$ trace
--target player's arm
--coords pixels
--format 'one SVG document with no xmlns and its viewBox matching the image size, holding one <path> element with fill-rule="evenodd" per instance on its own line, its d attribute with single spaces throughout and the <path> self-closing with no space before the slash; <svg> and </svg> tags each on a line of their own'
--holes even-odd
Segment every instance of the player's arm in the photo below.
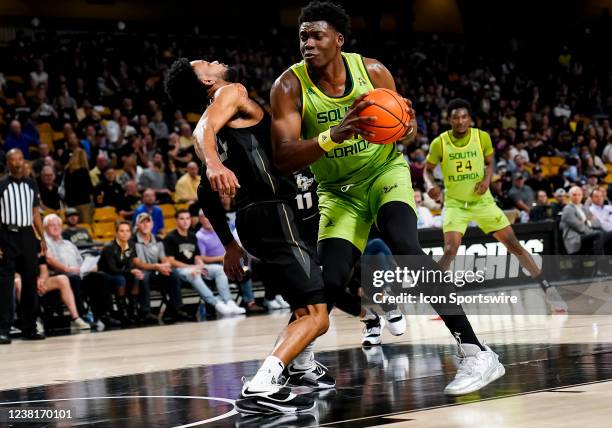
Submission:
<svg viewBox="0 0 612 428">
<path fill-rule="evenodd" d="M 439 139 L 434 139 L 430 145 L 426 161 L 426 165 L 423 174 L 425 184 L 425 188 L 429 196 L 435 201 L 439 200 L 441 192 L 440 188 L 437 185 L 433 174 L 436 167 L 441 161 L 441 144 Z"/>
<path fill-rule="evenodd" d="M 375 88 L 385 88 L 397 92 L 395 82 L 393 77 L 389 70 L 380 62 L 378 60 L 369 58 L 364 58 L 364 62 L 366 69 L 371 81 Z M 399 139 L 409 143 L 415 139 L 417 126 L 415 112 L 412 108 L 412 104 L 410 100 L 404 98 L 408 106 L 408 111 L 407 111 L 411 118 L 410 125 L 405 135 Z"/>
<path fill-rule="evenodd" d="M 489 188 L 494 171 L 494 155 L 492 154 L 488 156 L 485 156 L 484 160 L 485 166 L 485 176 L 482 181 L 475 185 L 475 194 L 481 195 L 485 193 Z"/>
<path fill-rule="evenodd" d="M 247 97 L 246 91 L 242 85 L 232 84 L 221 88 L 216 92 L 213 100 L 200 119 L 193 133 L 195 140 L 196 153 L 206 166 L 207 176 L 213 191 L 234 196 L 240 186 L 234 173 L 223 165 L 217 153 L 216 136 L 217 132 L 238 114 Z"/>
<path fill-rule="evenodd" d="M 301 90 L 299 81 L 291 71 L 287 69 L 274 83 L 271 90 L 272 130 L 272 145 L 274 162 L 279 171 L 285 174 L 289 174 L 302 169 L 313 163 L 337 145 L 357 134 L 365 134 L 359 127 L 359 123 L 375 120 L 371 117 L 360 117 L 359 112 L 371 104 L 360 97 L 355 102 L 339 124 L 322 133 L 313 139 L 300 139 L 302 122 L 301 111 Z"/>
</svg>

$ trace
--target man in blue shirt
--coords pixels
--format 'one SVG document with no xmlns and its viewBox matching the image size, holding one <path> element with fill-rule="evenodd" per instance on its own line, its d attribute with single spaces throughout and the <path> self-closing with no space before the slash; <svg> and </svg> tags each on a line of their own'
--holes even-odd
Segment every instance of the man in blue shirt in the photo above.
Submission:
<svg viewBox="0 0 612 428">
<path fill-rule="evenodd" d="M 22 133 L 22 128 L 20 122 L 16 120 L 13 120 L 10 125 L 10 131 L 6 138 L 4 145 L 5 153 L 14 148 L 20 149 L 24 156 L 24 158 L 28 160 L 31 159 L 29 151 L 30 146 L 39 146 L 39 141 L 24 133 Z"/>
<path fill-rule="evenodd" d="M 153 227 L 152 231 L 153 235 L 159 235 L 161 231 L 162 233 L 164 228 L 164 224 L 163 213 L 160 207 L 155 205 L 156 198 L 154 189 L 147 189 L 143 194 L 142 200 L 143 204 L 138 207 L 133 214 L 132 218 L 133 220 L 132 222 L 135 226 L 135 221 L 139 214 L 145 212 L 149 214 L 153 220 Z"/>
</svg>

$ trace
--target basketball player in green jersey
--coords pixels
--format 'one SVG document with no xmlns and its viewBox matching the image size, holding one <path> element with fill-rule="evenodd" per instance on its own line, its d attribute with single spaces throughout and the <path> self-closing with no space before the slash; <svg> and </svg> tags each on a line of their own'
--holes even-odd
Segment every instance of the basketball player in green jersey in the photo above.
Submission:
<svg viewBox="0 0 612 428">
<path fill-rule="evenodd" d="M 379 61 L 362 57 L 358 54 L 345 53 L 341 50 L 348 30 L 349 18 L 343 8 L 332 3 L 315 1 L 303 8 L 299 20 L 300 49 L 304 60 L 285 71 L 274 84 L 271 91 L 272 125 L 272 140 L 275 165 L 287 175 L 309 165 L 318 183 L 320 219 L 318 251 L 323 270 L 325 291 L 331 301 L 353 315 L 365 317 L 366 329 L 380 328 L 380 318 L 372 312 L 366 313 L 358 303 L 351 309 L 342 301 L 353 266 L 365 247 L 371 226 L 374 222 L 394 254 L 410 256 L 423 269 L 439 271 L 439 266 L 423 252 L 418 242 L 416 214 L 408 165 L 394 146 L 370 144 L 359 135 L 371 136 L 359 126 L 375 117 L 360 117 L 359 113 L 370 104 L 362 97 L 376 87 L 396 90 L 393 76 Z M 475 391 L 503 375 L 505 371 L 494 352 L 479 342 L 463 310 L 455 305 L 433 305 L 457 340 L 462 361 L 456 377 L 445 389 L 446 394 L 459 395 Z M 417 127 L 413 119 L 408 135 Z M 415 113 L 409 108 L 412 118 Z"/>
<path fill-rule="evenodd" d="M 444 196 L 444 204 L 445 210 L 443 226 L 444 238 L 444 255 L 440 262 L 441 269 L 446 270 L 456 255 L 468 224 L 473 221 L 486 233 L 490 233 L 507 248 L 510 253 L 516 256 L 520 263 L 540 285 L 545 292 L 552 312 L 567 312 L 567 306 L 556 289 L 546 281 L 531 255 L 519 242 L 506 216 L 496 204 L 490 192 L 489 187 L 493 173 L 493 164 L 494 152 L 490 136 L 484 131 L 471 127 L 471 106 L 465 99 L 454 99 L 449 102 L 447 109 L 452 129 L 443 133 L 432 141 L 427 158 L 427 163 L 424 176 L 429 196 L 436 200 L 440 198 L 441 190 L 434 182 L 433 172 L 437 164 L 441 164 L 445 189 Z"/>
</svg>

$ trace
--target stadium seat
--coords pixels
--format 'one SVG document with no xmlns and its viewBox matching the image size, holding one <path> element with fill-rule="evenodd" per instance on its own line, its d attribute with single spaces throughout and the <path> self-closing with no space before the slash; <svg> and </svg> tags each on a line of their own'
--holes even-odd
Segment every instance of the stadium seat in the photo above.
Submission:
<svg viewBox="0 0 612 428">
<path fill-rule="evenodd" d="M 80 223 L 76 226 L 86 229 L 89 234 L 93 237 L 95 236 L 93 229 L 91 225 L 86 223 Z"/>
<path fill-rule="evenodd" d="M 201 116 L 200 114 L 190 112 L 188 113 L 187 113 L 185 117 L 187 121 L 188 122 L 194 124 L 198 122 L 200 120 Z"/>
<path fill-rule="evenodd" d="M 94 239 L 104 240 L 108 240 L 112 239 L 115 235 L 115 224 L 111 222 L 101 222 L 99 223 L 95 223 L 93 228 L 94 234 Z"/>
<path fill-rule="evenodd" d="M 605 178 L 604 182 L 608 184 L 612 183 L 612 172 L 610 172 L 610 174 L 609 172 Z"/>
<path fill-rule="evenodd" d="M 176 211 L 182 210 L 186 210 L 189 208 L 189 204 L 187 203 L 178 203 L 174 205 Z"/>
<path fill-rule="evenodd" d="M 35 126 L 40 134 L 44 133 L 48 133 L 53 134 L 54 131 L 49 123 L 45 122 L 46 123 L 40 123 Z"/>
<path fill-rule="evenodd" d="M 550 158 L 551 165 L 558 166 L 564 165 L 566 163 L 566 159 L 563 157 L 557 156 L 555 156 Z"/>
<path fill-rule="evenodd" d="M 551 158 L 547 156 L 542 156 L 539 161 L 542 166 L 542 167 L 547 166 L 551 164 Z"/>
<path fill-rule="evenodd" d="M 117 220 L 118 216 L 115 207 L 106 207 L 96 208 L 95 210 L 93 219 L 95 223 L 106 223 L 110 222 L 111 223 Z"/>
<path fill-rule="evenodd" d="M 174 205 L 170 204 L 162 204 L 158 206 L 162 209 L 164 219 L 174 218 L 175 213 L 175 209 Z"/>
<path fill-rule="evenodd" d="M 165 218 L 164 221 L 164 228 L 166 232 L 169 232 L 176 229 L 176 221 L 174 217 L 170 218 Z"/>
</svg>

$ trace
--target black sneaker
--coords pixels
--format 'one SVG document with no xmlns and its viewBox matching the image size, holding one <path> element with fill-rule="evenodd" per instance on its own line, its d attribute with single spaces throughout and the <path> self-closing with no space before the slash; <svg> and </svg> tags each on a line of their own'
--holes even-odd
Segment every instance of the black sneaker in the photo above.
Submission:
<svg viewBox="0 0 612 428">
<path fill-rule="evenodd" d="M 262 392 L 253 392 L 249 390 L 249 382 L 244 384 L 240 397 L 236 400 L 235 405 L 236 410 L 243 414 L 297 413 L 313 410 L 316 404 L 315 400 L 309 397 L 292 393 L 290 388 L 280 385 L 274 385 L 273 390 Z"/>
<path fill-rule="evenodd" d="M 297 369 L 292 363 L 286 367 L 283 374 L 286 378 L 289 385 L 297 387 L 305 386 L 317 389 L 325 389 L 334 388 L 336 384 L 335 380 L 329 373 L 328 369 L 323 365 L 315 360 L 311 368 L 305 369 Z"/>
</svg>

